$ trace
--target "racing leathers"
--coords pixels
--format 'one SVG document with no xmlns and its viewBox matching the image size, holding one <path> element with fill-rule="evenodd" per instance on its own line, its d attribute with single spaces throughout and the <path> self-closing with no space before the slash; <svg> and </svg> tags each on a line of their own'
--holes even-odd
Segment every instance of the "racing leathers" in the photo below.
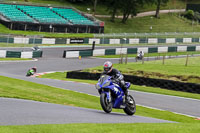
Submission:
<svg viewBox="0 0 200 133">
<path fill-rule="evenodd" d="M 111 76 L 114 81 L 118 83 L 119 83 L 119 84 L 123 90 L 126 97 L 128 92 L 126 85 L 125 86 L 124 76 L 120 73 L 121 72 L 116 69 L 112 68 L 112 69 L 108 74 L 105 70 L 101 75 L 105 75 L 104 74 Z"/>
</svg>

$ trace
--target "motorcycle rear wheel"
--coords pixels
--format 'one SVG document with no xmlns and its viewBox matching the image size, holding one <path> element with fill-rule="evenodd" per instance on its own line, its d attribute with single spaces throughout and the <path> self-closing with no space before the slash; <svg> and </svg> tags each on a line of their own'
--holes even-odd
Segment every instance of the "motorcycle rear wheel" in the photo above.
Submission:
<svg viewBox="0 0 200 133">
<path fill-rule="evenodd" d="M 100 103 L 102 107 L 102 108 L 106 113 L 110 113 L 112 110 L 112 102 L 109 102 L 107 99 L 107 97 L 105 93 L 101 93 L 100 98 Z"/>
<path fill-rule="evenodd" d="M 135 114 L 136 110 L 136 106 L 134 98 L 130 95 L 127 96 L 128 101 L 126 101 L 126 107 L 123 109 L 124 111 L 127 115 L 131 115 Z"/>
</svg>

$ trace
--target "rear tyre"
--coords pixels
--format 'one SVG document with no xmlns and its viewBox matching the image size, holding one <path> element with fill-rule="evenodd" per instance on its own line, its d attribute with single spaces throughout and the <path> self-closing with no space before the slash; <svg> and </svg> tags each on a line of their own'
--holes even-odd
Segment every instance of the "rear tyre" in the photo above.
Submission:
<svg viewBox="0 0 200 133">
<path fill-rule="evenodd" d="M 126 103 L 125 101 L 126 107 L 123 109 L 124 111 L 127 115 L 131 115 L 135 114 L 136 110 L 136 106 L 134 98 L 130 95 L 128 95 L 127 98 Z"/>
<path fill-rule="evenodd" d="M 102 107 L 102 108 L 106 113 L 110 113 L 112 110 L 112 102 L 109 102 L 105 93 L 101 93 L 100 98 L 100 103 Z"/>
</svg>

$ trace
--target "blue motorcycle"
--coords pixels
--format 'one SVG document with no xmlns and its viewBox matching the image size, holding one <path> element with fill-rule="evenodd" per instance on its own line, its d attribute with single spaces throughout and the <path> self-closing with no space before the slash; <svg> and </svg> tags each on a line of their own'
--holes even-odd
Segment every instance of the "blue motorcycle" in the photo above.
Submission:
<svg viewBox="0 0 200 133">
<path fill-rule="evenodd" d="M 112 108 L 121 109 L 123 109 L 126 114 L 129 115 L 133 115 L 136 111 L 136 106 L 134 98 L 130 95 L 128 94 L 126 99 L 123 91 L 116 81 L 110 76 L 106 75 L 102 75 L 99 79 L 97 85 L 96 83 L 96 87 L 100 95 L 100 103 L 102 107 L 102 108 L 106 113 L 110 113 L 112 110 Z M 127 88 L 129 88 L 131 83 L 127 82 L 126 83 Z"/>
</svg>

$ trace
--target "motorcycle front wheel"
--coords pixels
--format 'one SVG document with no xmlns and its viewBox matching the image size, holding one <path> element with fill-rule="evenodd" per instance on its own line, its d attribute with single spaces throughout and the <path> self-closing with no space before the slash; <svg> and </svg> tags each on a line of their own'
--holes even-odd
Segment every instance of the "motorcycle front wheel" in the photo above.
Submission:
<svg viewBox="0 0 200 133">
<path fill-rule="evenodd" d="M 100 103 L 102 107 L 102 108 L 106 113 L 110 113 L 112 110 L 112 102 L 109 102 L 105 93 L 101 93 L 100 98 Z"/>
<path fill-rule="evenodd" d="M 29 73 L 27 73 L 26 76 L 31 76 L 31 74 Z"/>
<path fill-rule="evenodd" d="M 123 109 L 124 111 L 127 115 L 131 115 L 135 114 L 136 110 L 136 106 L 134 98 L 130 95 L 128 95 L 127 98 L 126 103 L 126 107 Z"/>
</svg>

